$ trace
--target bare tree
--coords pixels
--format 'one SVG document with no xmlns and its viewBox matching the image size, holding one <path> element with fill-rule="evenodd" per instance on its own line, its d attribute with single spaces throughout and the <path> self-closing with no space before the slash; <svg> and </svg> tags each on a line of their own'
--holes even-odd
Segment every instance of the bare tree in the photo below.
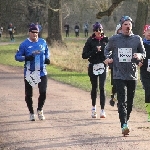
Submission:
<svg viewBox="0 0 150 150">
<path fill-rule="evenodd" d="M 4 32 L 7 32 L 7 28 L 9 23 L 11 22 L 12 23 L 16 26 L 17 23 L 18 25 L 21 21 L 20 15 L 21 17 L 23 13 L 23 12 L 21 8 L 22 8 L 20 5 L 20 8 L 17 2 L 19 1 L 15 0 L 5 0 L 5 4 L 4 1 L 0 0 L 0 14 L 1 26 L 5 27 L 4 28 Z M 16 8 L 17 6 L 17 10 Z"/>
<path fill-rule="evenodd" d="M 135 21 L 134 33 L 142 35 L 142 29 L 144 24 L 148 22 L 147 18 L 150 22 L 150 18 L 147 17 L 150 13 L 148 15 L 148 10 L 149 0 L 134 0 L 91 0 L 35 0 L 5 0 L 5 4 L 3 0 L 0 0 L 0 20 L 1 18 L 0 24 L 4 27 L 4 31 L 7 31 L 7 26 L 10 21 L 17 27 L 17 33 L 26 33 L 28 29 L 27 30 L 27 25 L 32 22 L 36 22 L 37 21 L 43 26 L 44 32 L 48 30 L 48 41 L 62 41 L 62 23 L 68 22 L 70 26 L 70 32 L 73 31 L 74 33 L 74 26 L 77 21 L 81 28 L 82 29 L 84 22 L 88 22 L 92 32 L 92 24 L 97 20 L 101 22 L 108 31 L 114 30 L 115 26 L 121 14 L 124 15 L 125 9 L 128 9 L 127 13 L 128 15 L 132 14 L 132 16 Z M 129 6 L 128 8 L 124 5 L 126 4 Z M 137 11 L 137 17 L 135 16 Z M 63 2 L 63 5 L 60 4 Z M 135 8 L 138 6 L 138 9 Z M 132 7 L 132 10 L 129 8 Z M 99 18 L 103 18 L 101 19 L 99 20 Z"/>
<path fill-rule="evenodd" d="M 148 8 L 149 0 L 138 0 L 138 4 L 137 15 L 134 28 L 133 27 L 133 31 L 134 33 L 139 35 L 142 36 L 142 33 L 143 27 L 147 20 L 148 12 Z M 116 7 L 118 7 L 118 5 L 122 2 L 126 0 L 112 0 L 112 4 L 107 10 L 102 12 L 98 12 L 96 15 L 96 17 L 100 19 L 101 18 L 104 16 L 110 16 Z"/>
<path fill-rule="evenodd" d="M 137 16 L 135 22 L 135 27 L 133 29 L 134 34 L 137 34 L 141 36 L 143 35 L 143 26 L 146 24 L 148 15 L 148 1 L 146 0 L 142 0 L 144 1 L 139 1 L 138 3 Z"/>
</svg>

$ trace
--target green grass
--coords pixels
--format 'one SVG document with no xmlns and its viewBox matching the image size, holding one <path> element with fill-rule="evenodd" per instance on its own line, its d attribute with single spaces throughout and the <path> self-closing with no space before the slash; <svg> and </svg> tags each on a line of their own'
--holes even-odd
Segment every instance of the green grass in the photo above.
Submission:
<svg viewBox="0 0 150 150">
<path fill-rule="evenodd" d="M 1 44 L 0 49 L 0 63 L 2 64 L 16 66 L 23 66 L 23 63 L 19 63 L 16 61 L 15 61 L 14 57 L 16 52 L 18 48 L 18 44 L 10 44 L 8 45 L 4 45 L 2 46 Z"/>
<path fill-rule="evenodd" d="M 87 91 L 89 91 L 90 85 L 89 79 L 86 73 L 81 73 L 69 71 L 63 71 L 63 68 L 52 66 L 54 65 L 49 65 L 51 66 L 47 66 L 48 74 L 49 77 L 55 80 L 68 84 L 72 85 L 76 87 L 78 87 Z"/>
<path fill-rule="evenodd" d="M 91 90 L 91 86 L 87 72 L 80 72 L 74 71 L 67 69 L 65 69 L 62 67 L 54 65 L 50 64 L 52 65 L 47 66 L 48 73 L 48 77 L 50 77 L 50 78 L 61 82 L 64 83 L 80 88 L 84 90 L 89 91 Z M 0 64 L 23 67 L 24 63 L 15 61 L 14 57 L 17 49 L 18 49 L 19 45 L 19 42 L 17 42 L 17 43 L 6 45 L 1 45 L 0 48 Z M 138 80 L 138 83 L 135 96 L 134 103 L 134 107 L 141 110 L 145 110 L 144 107 L 144 91 L 142 88 L 142 86 L 140 80 Z M 110 76 L 108 76 L 106 82 L 106 86 L 105 86 L 107 97 L 110 98 L 111 90 L 110 80 Z M 83 42 L 86 42 L 81 40 L 80 42 L 85 43 Z M 69 43 L 70 41 L 64 40 Z M 76 44 L 78 44 L 78 41 L 76 41 Z M 73 63 L 75 62 L 71 62 L 69 63 Z M 21 38 L 20 42 L 22 40 Z M 90 95 L 89 98 L 90 100 Z M 19 37 L 18 40 L 19 41 Z"/>
</svg>

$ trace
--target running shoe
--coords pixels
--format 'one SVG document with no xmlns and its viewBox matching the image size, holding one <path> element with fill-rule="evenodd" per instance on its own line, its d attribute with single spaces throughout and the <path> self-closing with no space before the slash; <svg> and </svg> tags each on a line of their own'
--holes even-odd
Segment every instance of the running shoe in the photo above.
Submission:
<svg viewBox="0 0 150 150">
<path fill-rule="evenodd" d="M 106 118 L 106 114 L 104 110 L 101 110 L 100 114 L 100 118 Z"/>
<path fill-rule="evenodd" d="M 39 111 L 41 110 L 37 110 L 37 112 L 39 120 L 45 120 L 45 117 L 43 113 L 43 110 Z"/>
<path fill-rule="evenodd" d="M 95 109 L 92 109 L 92 116 L 91 114 L 92 118 L 97 118 L 97 114 Z"/>
<path fill-rule="evenodd" d="M 127 124 L 123 124 L 122 129 L 122 133 L 125 137 L 125 135 L 129 135 L 129 131 L 130 133 L 129 128 Z"/>
<path fill-rule="evenodd" d="M 30 117 L 29 115 L 30 118 L 30 121 L 35 121 L 35 114 L 30 113 Z"/>
</svg>

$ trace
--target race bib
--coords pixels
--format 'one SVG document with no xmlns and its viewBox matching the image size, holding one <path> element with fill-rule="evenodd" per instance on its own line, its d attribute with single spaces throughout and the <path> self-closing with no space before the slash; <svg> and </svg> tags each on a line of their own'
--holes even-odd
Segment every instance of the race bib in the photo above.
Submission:
<svg viewBox="0 0 150 150">
<path fill-rule="evenodd" d="M 132 56 L 132 48 L 118 48 L 118 54 L 119 62 L 131 62 Z"/>
<path fill-rule="evenodd" d="M 34 56 L 35 54 L 35 71 L 30 71 L 30 62 L 28 62 L 27 67 L 26 75 L 25 78 L 32 87 L 33 87 L 39 83 L 40 81 L 41 83 L 40 74 L 40 55 L 39 55 L 41 51 L 39 50 L 35 50 L 36 51 L 33 51 Z"/>
<path fill-rule="evenodd" d="M 75 32 L 78 32 L 79 30 L 80 29 L 75 29 Z"/>
<path fill-rule="evenodd" d="M 96 75 L 102 74 L 104 72 L 105 68 L 103 63 L 98 63 L 100 64 L 94 64 L 93 67 L 93 74 Z"/>
<path fill-rule="evenodd" d="M 32 72 L 27 74 L 25 78 L 32 87 L 33 87 L 40 82 L 41 82 L 40 75 L 40 71 L 34 71 Z"/>
<path fill-rule="evenodd" d="M 148 59 L 148 64 L 147 71 L 150 72 L 150 59 Z"/>
</svg>

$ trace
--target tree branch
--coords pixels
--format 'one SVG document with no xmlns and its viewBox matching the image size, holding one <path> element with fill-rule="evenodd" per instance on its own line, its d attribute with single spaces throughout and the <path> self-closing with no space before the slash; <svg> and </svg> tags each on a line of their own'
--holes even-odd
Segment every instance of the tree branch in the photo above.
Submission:
<svg viewBox="0 0 150 150">
<path fill-rule="evenodd" d="M 100 19 L 104 16 L 110 16 L 116 7 L 123 1 L 126 1 L 124 0 L 112 0 L 112 4 L 106 11 L 100 12 L 97 13 L 96 16 L 97 19 Z"/>
</svg>

